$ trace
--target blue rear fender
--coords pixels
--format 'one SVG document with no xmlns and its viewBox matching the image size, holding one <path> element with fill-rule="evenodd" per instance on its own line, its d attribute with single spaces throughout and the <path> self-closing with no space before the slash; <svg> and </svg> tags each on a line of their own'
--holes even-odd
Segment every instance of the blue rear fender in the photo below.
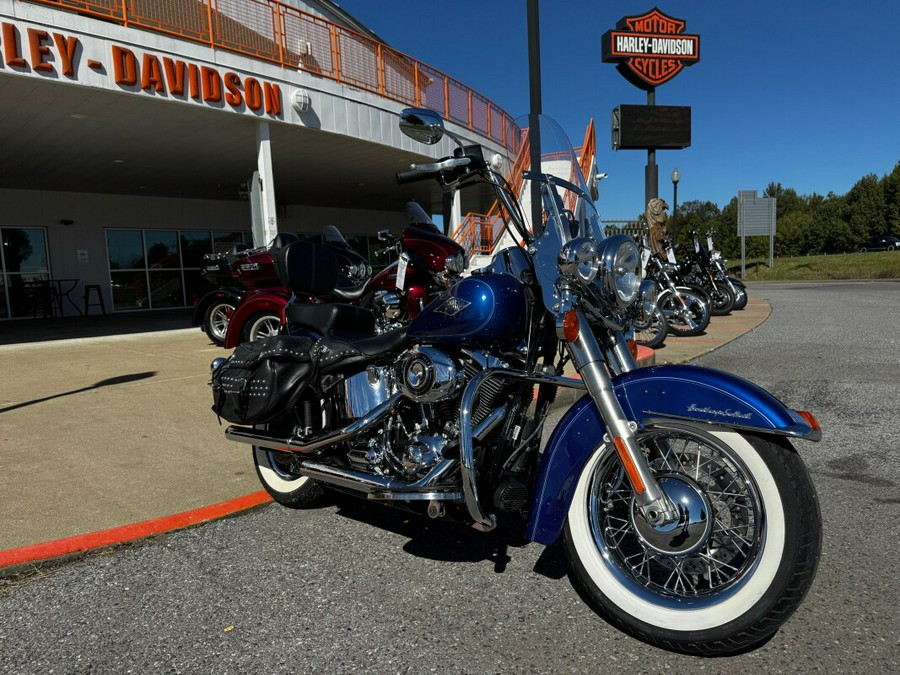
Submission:
<svg viewBox="0 0 900 675">
<path fill-rule="evenodd" d="M 697 421 L 721 426 L 819 441 L 822 434 L 796 412 L 788 408 L 771 394 L 751 382 L 725 372 L 689 365 L 663 365 L 635 370 L 614 378 L 614 390 L 625 415 L 640 426 L 653 419 L 670 419 Z M 594 450 L 602 444 L 606 427 L 593 400 L 586 394 L 568 410 L 555 428 L 542 455 L 534 490 L 526 536 L 532 540 L 549 545 L 556 541 L 562 529 L 580 473 Z"/>
</svg>

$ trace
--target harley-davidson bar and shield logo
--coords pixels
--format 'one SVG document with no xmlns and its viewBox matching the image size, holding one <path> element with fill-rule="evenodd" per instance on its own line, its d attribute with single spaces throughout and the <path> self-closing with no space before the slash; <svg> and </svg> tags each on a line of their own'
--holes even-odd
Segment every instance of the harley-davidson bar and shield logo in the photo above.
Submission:
<svg viewBox="0 0 900 675">
<path fill-rule="evenodd" d="M 615 30 L 607 31 L 602 37 L 602 62 L 617 62 L 617 68 L 627 79 L 640 88 L 651 90 L 675 77 L 683 68 L 699 61 L 700 36 L 684 34 L 685 21 L 665 15 L 658 7 L 643 15 L 623 18 L 618 22 Z"/>
</svg>

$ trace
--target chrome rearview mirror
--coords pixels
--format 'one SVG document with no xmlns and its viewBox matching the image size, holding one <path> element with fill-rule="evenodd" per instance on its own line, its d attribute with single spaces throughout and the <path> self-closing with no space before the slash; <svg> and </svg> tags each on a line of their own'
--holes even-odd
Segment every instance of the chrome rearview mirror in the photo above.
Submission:
<svg viewBox="0 0 900 675">
<path fill-rule="evenodd" d="M 410 108 L 404 110 L 400 116 L 399 126 L 402 132 L 409 137 L 419 142 L 430 145 L 435 144 L 440 141 L 444 134 L 444 126 L 443 121 L 439 114 L 431 110 L 423 108 Z"/>
</svg>

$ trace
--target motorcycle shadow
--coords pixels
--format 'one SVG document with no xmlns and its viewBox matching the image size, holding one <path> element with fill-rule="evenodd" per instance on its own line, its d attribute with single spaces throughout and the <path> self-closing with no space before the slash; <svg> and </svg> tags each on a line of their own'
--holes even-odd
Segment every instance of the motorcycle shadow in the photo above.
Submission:
<svg viewBox="0 0 900 675">
<path fill-rule="evenodd" d="M 522 548 L 532 543 L 523 537 L 524 522 L 517 518 L 500 519 L 497 527 L 489 533 L 480 532 L 463 523 L 445 520 L 432 521 L 425 516 L 398 508 L 386 508 L 382 505 L 370 503 L 352 496 L 335 493 L 334 504 L 337 508 L 337 515 L 408 538 L 402 549 L 407 553 L 420 558 L 443 562 L 476 563 L 487 561 L 492 562 L 496 573 L 504 573 L 511 560 L 510 549 Z M 560 546 L 549 546 L 544 548 L 534 566 L 534 572 L 552 579 L 560 579 L 568 575 L 568 566 Z"/>
</svg>

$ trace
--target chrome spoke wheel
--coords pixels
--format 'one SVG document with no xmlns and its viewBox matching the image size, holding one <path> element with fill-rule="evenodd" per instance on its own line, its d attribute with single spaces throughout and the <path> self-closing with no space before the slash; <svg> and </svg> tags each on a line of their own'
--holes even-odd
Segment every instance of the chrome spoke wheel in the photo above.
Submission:
<svg viewBox="0 0 900 675">
<path fill-rule="evenodd" d="M 600 555 L 607 560 L 622 584 L 631 588 L 632 592 L 658 603 L 698 606 L 720 602 L 722 597 L 738 587 L 757 561 L 764 535 L 765 522 L 761 501 L 748 470 L 727 445 L 688 433 L 675 434 L 670 432 L 645 435 L 639 441 L 661 486 L 679 510 L 678 521 L 662 528 L 655 528 L 645 521 L 636 507 L 631 487 L 614 452 L 597 465 L 589 490 L 589 516 L 592 535 Z"/>
<path fill-rule="evenodd" d="M 816 494 L 803 463 L 787 441 L 724 428 L 672 420 L 655 420 L 636 435 L 658 484 L 676 508 L 677 516 L 672 523 L 657 527 L 646 521 L 636 507 L 632 490 L 613 444 L 601 443 L 580 471 L 564 527 L 564 546 L 577 582 L 594 602 L 595 609 L 619 628 L 647 642 L 666 649 L 706 655 L 734 653 L 759 643 L 778 629 L 801 602 L 815 575 L 821 543 L 821 522 Z"/>
</svg>

